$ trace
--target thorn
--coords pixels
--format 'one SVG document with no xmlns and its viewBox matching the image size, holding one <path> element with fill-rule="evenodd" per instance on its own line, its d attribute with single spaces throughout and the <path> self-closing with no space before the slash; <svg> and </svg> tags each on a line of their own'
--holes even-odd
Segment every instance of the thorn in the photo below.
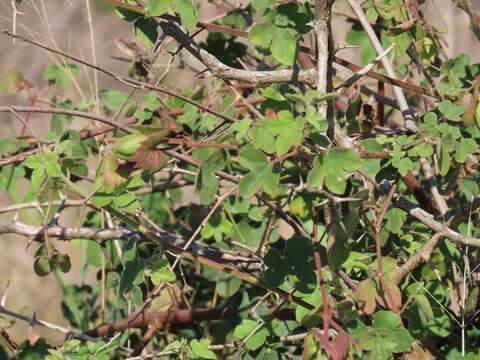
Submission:
<svg viewBox="0 0 480 360">
<path fill-rule="evenodd" d="M 194 77 L 197 77 L 209 71 L 209 69 L 205 69 L 201 71 L 196 73 L 195 75 L 194 73 Z"/>
<path fill-rule="evenodd" d="M 8 290 L 10 284 L 10 280 L 8 280 L 4 290 L 3 293 L 2 297 L 0 301 L 0 306 L 5 307 L 6 305 L 6 301 Z"/>
</svg>

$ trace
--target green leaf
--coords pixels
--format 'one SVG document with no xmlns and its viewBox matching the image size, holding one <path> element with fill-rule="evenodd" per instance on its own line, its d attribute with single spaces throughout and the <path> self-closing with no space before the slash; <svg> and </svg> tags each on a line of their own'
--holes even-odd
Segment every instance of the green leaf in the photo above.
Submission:
<svg viewBox="0 0 480 360">
<path fill-rule="evenodd" d="M 210 350 L 209 349 L 210 344 L 210 340 L 205 339 L 201 339 L 199 340 L 195 339 L 190 342 L 189 347 L 189 358 L 194 359 L 217 359 L 215 353 Z"/>
<path fill-rule="evenodd" d="M 30 168 L 31 169 L 36 169 L 41 167 L 42 162 L 40 156 L 35 154 L 29 156 L 24 163 L 26 167 Z"/>
<path fill-rule="evenodd" d="M 64 65 L 48 64 L 43 73 L 43 78 L 51 84 L 56 86 L 62 89 L 66 89 L 70 84 L 71 78 L 79 77 L 78 76 L 80 72 L 77 65 L 69 63 L 65 63 Z"/>
<path fill-rule="evenodd" d="M 395 165 L 402 176 L 406 175 L 408 172 L 414 170 L 415 167 L 413 162 L 410 158 L 404 157 L 406 158 L 403 158 L 397 163 Z"/>
<path fill-rule="evenodd" d="M 216 291 L 218 295 L 224 298 L 229 298 L 233 296 L 239 289 L 241 284 L 241 280 L 239 278 L 223 272 L 218 272 L 217 276 L 216 285 Z"/>
<path fill-rule="evenodd" d="M 100 267 L 102 266 L 102 258 L 103 258 L 101 245 L 96 242 L 97 241 L 93 241 L 89 240 L 91 241 L 87 241 L 87 259 L 86 259 L 88 264 L 93 266 Z"/>
<path fill-rule="evenodd" d="M 361 168 L 363 163 L 361 159 L 355 151 L 349 149 L 333 148 L 323 155 L 321 155 L 315 160 L 314 165 L 307 177 L 307 182 L 310 187 L 318 187 L 322 186 L 324 181 L 330 191 L 341 195 L 345 190 L 346 187 L 345 178 L 348 172 L 352 172 Z"/>
<path fill-rule="evenodd" d="M 400 317 L 396 314 L 390 311 L 378 311 L 374 316 L 373 327 L 368 327 L 356 321 L 357 327 L 350 332 L 353 337 L 358 340 L 364 349 L 370 351 L 368 358 L 371 359 L 392 358 L 394 353 L 399 353 L 408 351 L 413 343 L 413 339 L 408 331 L 400 327 Z"/>
<path fill-rule="evenodd" d="M 264 153 L 258 150 L 252 149 L 247 149 L 241 151 L 238 158 L 240 165 L 248 169 L 252 170 L 259 169 L 264 167 L 268 164 L 267 159 Z"/>
<path fill-rule="evenodd" d="M 273 38 L 273 32 L 275 28 L 272 24 L 266 23 L 260 23 L 262 24 L 257 24 L 252 27 L 249 32 L 249 40 L 254 44 L 261 47 L 268 48 L 270 45 Z"/>
<path fill-rule="evenodd" d="M 289 204 L 289 206 L 291 213 L 303 219 L 308 219 L 312 217 L 312 207 L 313 207 L 311 198 L 304 196 L 296 196 Z"/>
<path fill-rule="evenodd" d="M 271 45 L 271 50 L 272 54 L 276 60 L 283 64 L 288 65 L 292 65 L 295 63 L 298 52 L 298 45 L 296 36 L 292 35 L 288 29 L 277 28 L 272 40 Z"/>
<path fill-rule="evenodd" d="M 174 272 L 170 269 L 170 265 L 166 259 L 162 259 L 155 262 L 152 266 L 150 276 L 152 283 L 156 286 L 163 282 L 172 282 L 176 280 L 176 276 Z"/>
<path fill-rule="evenodd" d="M 158 110 L 161 105 L 161 103 L 157 96 L 154 93 L 150 92 L 144 97 L 144 105 L 146 109 L 152 112 Z"/>
<path fill-rule="evenodd" d="M 404 223 L 406 216 L 402 210 L 395 208 L 393 208 L 386 213 L 386 221 L 387 219 L 386 228 L 388 229 L 392 232 L 399 235 L 403 234 L 402 227 Z"/>
<path fill-rule="evenodd" d="M 59 163 L 57 162 L 56 162 L 49 161 L 45 162 L 45 170 L 47 175 L 51 177 L 61 177 L 62 175 L 61 169 Z"/>
<path fill-rule="evenodd" d="M 373 321 L 373 327 L 377 330 L 382 331 L 382 330 L 386 331 L 393 330 L 399 326 L 401 322 L 400 316 L 390 311 L 379 311 L 374 314 Z"/>
<path fill-rule="evenodd" d="M 192 31 L 195 27 L 197 23 L 197 13 L 196 8 L 191 0 L 173 0 L 173 6 L 180 17 L 182 24 L 188 31 Z"/>
<path fill-rule="evenodd" d="M 251 3 L 251 4 L 255 9 L 259 10 L 263 10 L 265 9 L 274 7 L 276 2 L 275 0 L 252 0 Z"/>
<path fill-rule="evenodd" d="M 11 139 L 5 138 L 4 139 L 0 139 L 0 153 L 5 154 L 7 154 L 13 151 L 15 147 Z"/>
<path fill-rule="evenodd" d="M 140 134 L 131 134 L 121 137 L 115 144 L 112 149 L 113 153 L 118 157 L 123 160 L 129 160 L 136 152 L 142 145 L 147 139 L 146 135 L 138 133 Z"/>
<path fill-rule="evenodd" d="M 288 264 L 282 259 L 280 254 L 277 249 L 271 247 L 268 251 L 264 258 L 264 261 L 268 268 L 263 275 L 265 280 L 270 286 L 274 287 L 278 287 L 282 284 L 287 273 Z"/>
<path fill-rule="evenodd" d="M 172 2 L 172 0 L 149 0 L 147 8 L 148 13 L 152 16 L 160 16 L 166 13 L 167 12 L 169 7 Z"/>
<path fill-rule="evenodd" d="M 130 290 L 131 290 L 133 285 L 143 280 L 144 261 L 139 257 L 136 247 L 135 243 L 133 241 L 129 241 L 125 246 L 122 258 L 123 270 L 121 273 L 118 290 L 121 295 Z"/>
<path fill-rule="evenodd" d="M 35 168 L 33 172 L 31 178 L 32 184 L 32 188 L 35 189 L 39 189 L 41 184 L 45 177 L 45 176 L 44 172 L 42 168 Z"/>
<path fill-rule="evenodd" d="M 205 169 L 200 168 L 195 186 L 195 190 L 199 195 L 200 200 L 200 204 L 207 205 L 214 201 L 218 190 L 219 185 L 219 181 L 216 176 L 212 173 L 204 170 Z"/>
<path fill-rule="evenodd" d="M 257 321 L 252 320 L 248 319 L 244 319 L 234 330 L 234 336 L 238 339 L 243 339 L 250 335 L 256 328 L 258 324 Z M 254 351 L 261 347 L 264 343 L 268 335 L 268 331 L 263 327 L 254 333 L 254 335 L 250 337 L 245 344 L 248 349 Z"/>
<path fill-rule="evenodd" d="M 113 202 L 115 206 L 123 211 L 131 213 L 133 213 L 137 210 L 138 210 L 140 206 L 138 200 L 136 196 L 130 192 L 126 192 L 122 194 L 122 195 L 114 197 Z"/>
<path fill-rule="evenodd" d="M 462 115 L 464 114 L 465 110 L 463 106 L 454 105 L 450 100 L 443 100 L 438 106 L 439 111 L 444 115 L 447 120 L 454 121 L 462 121 Z"/>
<path fill-rule="evenodd" d="M 202 238 L 206 239 L 210 238 L 214 238 L 216 242 L 221 242 L 224 235 L 230 235 L 232 228 L 232 224 L 226 219 L 225 214 L 221 213 L 222 214 L 217 214 L 212 217 L 204 227 L 201 232 Z"/>
<path fill-rule="evenodd" d="M 453 326 L 452 322 L 449 317 L 445 314 L 440 314 L 442 315 L 437 315 L 435 318 L 431 319 L 427 322 L 427 329 L 433 334 L 440 337 L 446 337 L 450 336 L 452 331 L 453 331 Z"/>
<path fill-rule="evenodd" d="M 223 169 L 225 165 L 225 157 L 224 152 L 218 149 L 211 149 L 205 148 L 195 152 L 194 157 L 203 161 L 197 176 L 195 186 L 195 191 L 200 195 L 200 203 L 205 205 L 209 204 L 214 200 L 217 193 L 219 182 L 215 174 L 218 171 Z"/>
<path fill-rule="evenodd" d="M 424 318 L 428 321 L 434 318 L 434 313 L 430 303 L 428 299 L 425 295 L 421 294 L 416 294 L 414 298 L 414 301 L 418 308 Z"/>
<path fill-rule="evenodd" d="M 324 156 L 320 155 L 315 158 L 313 165 L 313 167 L 311 170 L 308 174 L 307 179 L 307 183 L 309 187 L 321 187 L 323 184 L 327 171 L 324 164 L 325 163 Z"/>
<path fill-rule="evenodd" d="M 317 281 L 315 271 L 315 267 L 313 259 L 313 248 L 310 240 L 306 238 L 298 236 L 292 236 L 287 242 L 285 253 L 286 260 L 291 267 L 291 273 L 295 275 L 302 282 L 297 286 L 301 286 L 305 289 L 308 288 L 315 288 Z"/>
<path fill-rule="evenodd" d="M 268 193 L 272 193 L 275 191 L 279 181 L 279 174 L 274 172 L 273 165 L 267 164 L 261 168 L 256 168 L 251 171 L 240 180 L 239 187 L 239 191 L 241 196 L 245 198 L 251 197 L 262 189 Z"/>
<path fill-rule="evenodd" d="M 470 314 L 476 310 L 478 301 L 479 290 L 478 285 L 474 287 L 469 289 L 469 293 L 468 294 L 467 299 L 465 302 L 465 312 L 466 314 Z"/>
<path fill-rule="evenodd" d="M 468 154 L 475 153 L 477 150 L 477 146 L 476 142 L 472 139 L 462 139 L 462 141 L 461 142 L 457 142 L 457 148 L 455 154 L 455 160 L 460 163 L 464 163 L 467 161 L 468 155 Z"/>
<path fill-rule="evenodd" d="M 346 186 L 345 177 L 344 173 L 340 172 L 336 173 L 328 173 L 325 179 L 325 184 L 328 189 L 332 192 L 338 194 L 342 194 L 345 192 Z"/>
<path fill-rule="evenodd" d="M 44 359 L 48 356 L 48 352 L 50 347 L 44 338 L 40 338 L 32 345 L 30 341 L 28 340 L 23 341 L 20 345 L 20 351 L 16 357 L 20 360 L 40 360 Z"/>
<path fill-rule="evenodd" d="M 118 161 L 112 152 L 107 153 L 100 166 L 101 172 L 103 176 L 102 178 L 104 185 L 114 187 L 122 184 L 126 182 L 126 179 L 120 175 L 117 171 L 118 165 Z M 96 196 L 100 195 L 102 189 L 94 195 Z"/>
<path fill-rule="evenodd" d="M 109 90 L 105 91 L 100 92 L 100 98 L 105 107 L 109 110 L 114 111 L 118 110 L 128 99 L 128 95 L 123 92 L 116 90 Z"/>
<path fill-rule="evenodd" d="M 158 38 L 158 26 L 157 22 L 153 19 L 149 18 L 141 18 L 134 22 L 134 32 L 135 36 L 139 42 L 143 44 L 146 48 L 150 49 L 153 48 Z"/>
<path fill-rule="evenodd" d="M 476 196 L 480 193 L 480 189 L 476 181 L 470 179 L 464 178 L 463 177 L 460 181 L 459 189 L 461 194 L 464 195 L 468 202 L 469 201 L 470 201 Z"/>
<path fill-rule="evenodd" d="M 275 152 L 275 139 L 274 134 L 270 131 L 262 127 L 257 127 L 252 130 L 251 133 L 252 140 L 252 144 L 255 148 L 263 150 L 267 153 L 271 154 Z"/>
</svg>

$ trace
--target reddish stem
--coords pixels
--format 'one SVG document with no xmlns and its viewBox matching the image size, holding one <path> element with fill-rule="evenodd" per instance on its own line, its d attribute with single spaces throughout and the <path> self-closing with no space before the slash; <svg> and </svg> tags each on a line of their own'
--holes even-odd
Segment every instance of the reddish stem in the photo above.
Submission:
<svg viewBox="0 0 480 360">
<path fill-rule="evenodd" d="M 316 210 L 314 217 L 313 235 L 314 243 L 314 254 L 316 267 L 318 275 L 322 298 L 323 308 L 323 323 L 324 335 L 328 338 L 329 323 L 330 315 L 328 305 L 328 299 L 326 290 L 324 282 L 323 272 L 323 268 L 320 255 L 320 242 L 318 234 L 318 224 L 319 218 L 318 213 Z"/>
</svg>

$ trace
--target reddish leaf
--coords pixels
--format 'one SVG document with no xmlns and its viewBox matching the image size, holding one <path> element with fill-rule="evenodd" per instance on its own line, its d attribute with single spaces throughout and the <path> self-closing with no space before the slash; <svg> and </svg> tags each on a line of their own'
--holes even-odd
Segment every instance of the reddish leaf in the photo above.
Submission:
<svg viewBox="0 0 480 360">
<path fill-rule="evenodd" d="M 328 337 L 323 334 L 319 329 L 315 329 L 314 334 L 316 339 L 328 357 L 332 360 L 341 360 L 345 359 L 349 343 L 349 339 L 347 334 L 343 332 L 338 334 L 334 340 L 330 341 Z"/>
<path fill-rule="evenodd" d="M 423 350 L 420 346 L 416 345 L 413 351 L 409 353 L 404 355 L 404 359 L 407 360 L 433 360 L 434 358 L 431 354 Z"/>
<path fill-rule="evenodd" d="M 381 306 L 390 309 L 395 312 L 399 312 L 401 308 L 402 304 L 402 296 L 401 292 L 399 288 L 392 280 L 384 279 L 381 283 L 378 290 L 376 298 L 377 303 Z"/>
<path fill-rule="evenodd" d="M 277 118 L 277 114 L 276 113 L 273 109 L 269 108 L 267 108 L 265 112 L 266 116 L 266 117 L 270 118 L 275 119 Z"/>
<path fill-rule="evenodd" d="M 376 303 L 375 298 L 377 293 L 374 282 L 370 277 L 361 281 L 357 286 L 356 295 L 358 303 L 360 308 L 366 315 L 370 315 L 374 313 L 376 307 Z"/>
<path fill-rule="evenodd" d="M 165 160 L 164 154 L 161 150 L 153 149 L 147 149 L 143 146 L 136 151 L 136 154 L 129 160 L 135 163 L 134 168 L 139 169 L 156 169 L 162 166 Z"/>
</svg>

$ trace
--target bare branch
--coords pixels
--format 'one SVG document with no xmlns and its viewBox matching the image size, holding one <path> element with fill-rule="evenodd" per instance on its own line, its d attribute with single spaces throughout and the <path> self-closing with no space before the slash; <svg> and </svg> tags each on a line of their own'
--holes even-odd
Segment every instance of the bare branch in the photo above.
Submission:
<svg viewBox="0 0 480 360">
<path fill-rule="evenodd" d="M 439 191 L 437 185 L 433 170 L 428 160 L 424 158 L 420 158 L 420 162 L 427 181 L 429 185 L 430 191 L 437 208 L 442 216 L 445 216 L 448 210 L 448 206 L 445 200 Z"/>
<path fill-rule="evenodd" d="M 293 70 L 263 71 L 257 71 L 240 69 L 236 69 L 226 65 L 220 61 L 215 57 L 200 47 L 174 23 L 162 21 L 160 25 L 164 33 L 172 37 L 194 56 L 204 64 L 211 72 L 215 76 L 226 79 L 246 81 L 255 84 L 282 83 L 283 82 L 302 82 L 313 85 L 316 81 L 316 72 L 314 69 L 299 71 Z"/>
<path fill-rule="evenodd" d="M 185 309 L 170 311 L 159 311 L 139 314 L 136 319 L 133 320 L 128 317 L 110 324 L 106 324 L 85 332 L 84 335 L 91 337 L 101 337 L 108 336 L 118 331 L 122 331 L 131 328 L 141 328 L 150 325 L 154 325 L 157 329 L 161 329 L 167 324 L 192 323 L 203 321 L 219 320 L 227 318 L 229 315 L 229 308 L 219 309 L 199 308 L 197 309 Z"/>
<path fill-rule="evenodd" d="M 318 77 L 316 83 L 316 89 L 321 93 L 326 93 L 330 92 L 332 85 L 332 65 L 333 49 L 331 35 L 331 14 L 332 0 L 315 0 L 315 17 L 313 23 L 313 29 L 316 39 L 316 50 L 317 54 L 316 58 L 317 62 L 317 71 Z M 327 103 L 320 103 L 318 108 L 320 115 L 328 121 L 327 108 Z M 330 130 L 333 131 L 334 126 L 333 121 L 329 121 Z"/>
<path fill-rule="evenodd" d="M 357 0 L 347 0 L 350 5 L 357 16 L 376 51 L 378 55 L 382 54 L 384 51 L 383 47 L 374 30 L 367 18 L 360 4 Z M 405 125 L 408 129 L 416 127 L 413 121 L 413 117 L 405 97 L 401 88 L 394 85 L 393 90 L 397 100 L 405 122 Z M 397 78 L 392 64 L 386 56 L 382 61 L 387 75 L 392 78 Z"/>
<path fill-rule="evenodd" d="M 67 228 L 56 226 L 46 228 L 42 227 L 31 226 L 17 221 L 13 222 L 7 223 L 0 223 L 0 234 L 15 234 L 30 237 L 42 237 L 45 232 L 49 237 L 56 238 L 63 240 L 81 239 L 92 240 L 102 242 L 117 239 L 125 239 L 135 234 L 132 230 L 126 229 L 99 229 L 83 227 L 81 228 Z"/>
<path fill-rule="evenodd" d="M 470 236 L 465 236 L 453 230 L 446 225 L 439 222 L 435 220 L 433 215 L 420 208 L 407 200 L 403 197 L 399 197 L 399 199 L 395 202 L 395 206 L 405 211 L 436 233 L 441 233 L 447 238 L 457 243 L 462 245 L 466 245 L 474 247 L 480 247 L 480 239 L 475 238 Z"/>
<path fill-rule="evenodd" d="M 0 306 L 0 313 L 29 323 L 31 327 L 37 325 L 56 331 L 60 332 L 68 336 L 71 336 L 82 340 L 91 341 L 95 341 L 95 338 L 85 334 L 78 330 L 70 328 L 66 328 L 43 320 L 38 319 L 34 316 L 32 317 L 12 311 L 1 305 Z"/>
<path fill-rule="evenodd" d="M 104 68 L 90 63 L 72 55 L 59 50 L 56 50 L 48 46 L 25 37 L 13 34 L 7 30 L 4 30 L 3 33 L 8 36 L 19 39 L 23 41 L 43 49 L 74 61 L 91 68 L 113 78 L 114 79 L 128 86 L 135 87 L 133 88 L 147 89 L 168 95 L 177 98 L 197 107 L 202 110 L 229 122 L 237 122 L 236 118 L 231 117 L 212 109 L 211 108 L 193 100 L 176 92 L 163 87 L 150 85 L 150 84 L 128 77 L 117 74 Z"/>
<path fill-rule="evenodd" d="M 157 184 L 146 186 L 132 193 L 139 196 L 150 194 L 153 193 L 181 187 L 190 184 L 187 181 L 181 180 L 173 182 L 169 181 L 161 182 Z M 41 202 L 36 201 L 32 202 L 15 204 L 7 206 L 0 208 L 0 214 L 4 213 L 13 212 L 29 209 L 46 207 L 50 204 L 47 202 Z M 65 207 L 75 207 L 88 206 L 94 208 L 98 208 L 90 203 L 83 200 L 75 200 L 69 199 L 67 200 L 56 200 L 52 201 L 52 206 L 58 206 L 62 205 Z"/>
<path fill-rule="evenodd" d="M 434 96 L 431 91 L 411 83 L 405 82 L 370 70 L 365 75 L 368 77 L 406 89 L 410 91 L 429 96 Z M 198 22 L 197 26 L 200 28 L 212 31 L 224 32 L 234 36 L 247 38 L 249 32 L 223 25 L 212 24 L 205 22 Z M 128 4 L 127 4 L 118 0 L 107 0 L 111 3 L 118 7 L 129 10 L 141 15 L 147 15 L 142 7 Z M 333 59 L 336 64 L 347 68 L 354 72 L 358 72 L 361 68 L 361 67 L 335 55 Z M 309 47 L 301 46 L 299 51 L 315 55 L 315 51 Z M 168 15 L 164 15 L 160 17 L 172 21 L 178 22 L 179 18 Z M 289 81 L 291 77 L 287 77 L 285 81 Z M 274 75 L 273 71 L 268 74 Z"/>
<path fill-rule="evenodd" d="M 421 249 L 412 256 L 399 268 L 395 272 L 392 277 L 392 281 L 393 281 L 397 284 L 401 282 L 409 273 L 422 264 L 428 262 L 433 252 L 436 248 L 440 240 L 443 238 L 444 234 L 442 233 L 435 233 L 430 240 L 425 243 Z"/>
<path fill-rule="evenodd" d="M 101 116 L 86 112 L 60 108 L 42 107 L 24 106 L 10 105 L 8 106 L 0 106 L 0 113 L 9 113 L 13 112 L 28 113 L 36 113 L 55 114 L 59 114 L 85 118 L 91 120 L 97 121 L 111 126 L 113 128 L 117 128 L 127 132 L 131 133 L 130 129 Z"/>
</svg>

